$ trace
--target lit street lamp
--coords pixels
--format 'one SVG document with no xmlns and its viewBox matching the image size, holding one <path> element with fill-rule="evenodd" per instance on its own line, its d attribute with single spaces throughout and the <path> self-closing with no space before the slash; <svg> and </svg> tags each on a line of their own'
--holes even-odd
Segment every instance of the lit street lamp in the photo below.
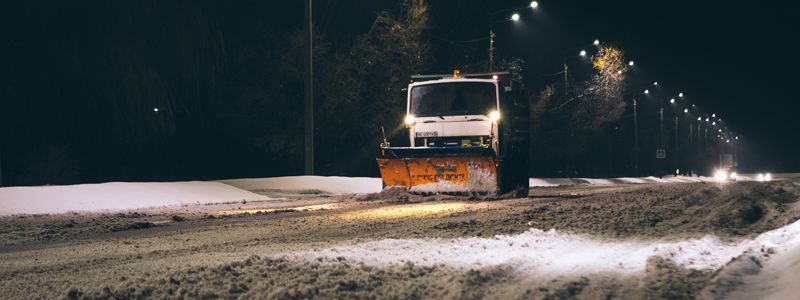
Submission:
<svg viewBox="0 0 800 300">
<path fill-rule="evenodd" d="M 493 26 L 495 23 L 512 22 L 518 22 L 521 17 L 519 13 L 515 12 L 508 18 L 500 21 L 495 21 L 494 16 L 499 14 L 521 9 L 522 8 L 514 8 L 510 9 L 504 9 L 493 12 L 488 14 L 489 20 L 489 40 L 488 57 L 489 55 L 488 64 L 488 71 L 493 73 L 494 53 L 495 48 L 494 43 L 495 35 L 493 30 Z M 539 5 L 537 1 L 532 1 L 528 6 L 532 9 L 537 9 Z"/>
</svg>

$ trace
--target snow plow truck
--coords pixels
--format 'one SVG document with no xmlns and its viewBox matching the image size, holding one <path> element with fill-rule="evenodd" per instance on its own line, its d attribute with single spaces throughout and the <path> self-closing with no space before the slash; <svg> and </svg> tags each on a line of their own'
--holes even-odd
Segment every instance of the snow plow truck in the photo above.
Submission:
<svg viewBox="0 0 800 300">
<path fill-rule="evenodd" d="M 477 194 L 495 196 L 527 196 L 528 191 L 529 145 L 529 105 L 527 97 L 519 97 L 519 93 L 512 87 L 512 76 L 507 72 L 500 72 L 477 74 L 462 74 L 456 69 L 452 75 L 413 75 L 406 91 L 406 112 L 404 124 L 408 131 L 410 147 L 390 147 L 384 138 L 377 160 L 384 187 L 401 187 L 415 193 Z"/>
</svg>

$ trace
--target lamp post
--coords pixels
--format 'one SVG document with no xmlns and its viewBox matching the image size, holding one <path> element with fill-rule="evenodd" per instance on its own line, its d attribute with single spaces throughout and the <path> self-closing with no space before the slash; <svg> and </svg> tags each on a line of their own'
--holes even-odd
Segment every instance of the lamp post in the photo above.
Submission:
<svg viewBox="0 0 800 300">
<path fill-rule="evenodd" d="M 494 47 L 495 34 L 493 30 L 494 23 L 517 22 L 520 18 L 520 14 L 515 12 L 511 16 L 500 21 L 495 21 L 493 17 L 499 14 L 521 9 L 523 8 L 513 8 L 509 9 L 504 9 L 493 12 L 488 14 L 489 18 L 489 30 L 488 65 L 488 72 L 494 72 L 494 57 L 495 45 Z M 532 9 L 537 9 L 539 5 L 537 1 L 531 1 L 528 7 Z"/>
<path fill-rule="evenodd" d="M 675 119 L 674 138 L 674 147 L 676 152 L 677 152 L 678 146 L 678 126 L 679 118 L 677 115 L 673 118 Z"/>
<path fill-rule="evenodd" d="M 314 150 L 313 127 L 313 50 L 312 4 L 312 0 L 305 1 L 305 28 L 307 47 L 305 55 L 306 56 L 305 67 L 305 79 L 304 84 L 305 92 L 304 115 L 304 129 L 305 133 L 304 138 L 305 161 L 304 165 L 305 175 L 314 175 Z"/>
<path fill-rule="evenodd" d="M 639 177 L 639 161 L 640 151 L 638 135 L 638 104 L 635 98 L 633 99 L 634 121 L 634 137 L 635 157 L 634 164 L 635 172 L 635 176 Z"/>
</svg>

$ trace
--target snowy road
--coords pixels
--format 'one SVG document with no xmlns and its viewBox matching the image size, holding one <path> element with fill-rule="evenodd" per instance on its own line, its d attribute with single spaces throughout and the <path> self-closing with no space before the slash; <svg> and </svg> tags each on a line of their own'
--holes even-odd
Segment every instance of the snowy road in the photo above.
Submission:
<svg viewBox="0 0 800 300">
<path fill-rule="evenodd" d="M 792 293 L 794 275 L 782 265 L 800 260 L 800 235 L 796 221 L 800 216 L 800 181 L 790 175 L 775 182 L 702 183 L 628 183 L 623 180 L 531 188 L 530 198 L 484 201 L 452 196 L 416 196 L 393 191 L 376 194 L 338 194 L 324 189 L 349 189 L 339 178 L 310 189 L 302 178 L 291 178 L 291 184 L 273 180 L 242 180 L 225 184 L 266 199 L 183 204 L 134 209 L 45 215 L 0 217 L 0 288 L 6 292 L 0 298 L 104 296 L 207 297 L 304 298 L 396 297 L 451 298 L 559 298 L 567 293 L 578 294 L 587 299 L 621 294 L 633 298 L 652 297 L 725 296 L 745 299 Z M 368 192 L 371 178 L 350 180 Z M 787 282 L 776 286 L 766 282 Z"/>
</svg>

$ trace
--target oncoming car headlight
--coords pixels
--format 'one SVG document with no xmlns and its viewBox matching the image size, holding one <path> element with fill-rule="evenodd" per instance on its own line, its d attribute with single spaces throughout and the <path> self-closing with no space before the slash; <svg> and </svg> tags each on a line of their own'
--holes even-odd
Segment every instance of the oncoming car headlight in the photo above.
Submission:
<svg viewBox="0 0 800 300">
<path fill-rule="evenodd" d="M 718 182 L 724 182 L 728 180 L 729 176 L 727 171 L 723 170 L 717 170 L 714 174 L 714 180 Z"/>
<path fill-rule="evenodd" d="M 771 181 L 772 177 L 770 173 L 759 173 L 757 176 L 757 181 L 764 182 L 766 182 Z"/>
</svg>

